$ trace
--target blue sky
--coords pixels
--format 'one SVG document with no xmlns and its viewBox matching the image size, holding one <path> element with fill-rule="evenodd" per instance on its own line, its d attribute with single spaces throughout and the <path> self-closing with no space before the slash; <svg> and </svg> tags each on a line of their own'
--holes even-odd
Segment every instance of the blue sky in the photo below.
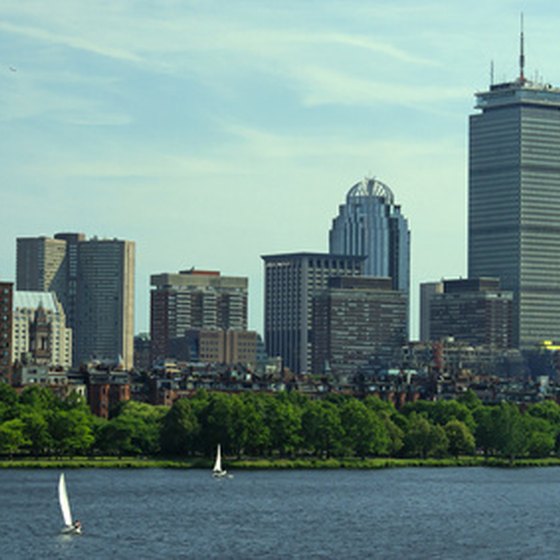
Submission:
<svg viewBox="0 0 560 560">
<path fill-rule="evenodd" d="M 495 82 L 517 77 L 519 13 L 525 10 L 526 76 L 560 85 L 559 7 L 551 1 L 532 1 L 527 9 L 519 1 L 355 1 L 119 0 L 88 2 L 81 0 L 4 0 L 0 6 L 0 225 L 0 279 L 15 278 L 15 238 L 68 231 L 133 240 L 137 243 L 136 330 L 149 330 L 149 274 L 197 267 L 250 278 L 250 327 L 262 330 L 262 254 L 298 251 L 327 251 L 330 223 L 349 188 L 367 174 L 390 185 L 412 230 L 413 335 L 416 331 L 418 283 L 466 274 L 467 121 L 474 108 L 473 92 L 487 88 L 493 59 Z"/>
</svg>

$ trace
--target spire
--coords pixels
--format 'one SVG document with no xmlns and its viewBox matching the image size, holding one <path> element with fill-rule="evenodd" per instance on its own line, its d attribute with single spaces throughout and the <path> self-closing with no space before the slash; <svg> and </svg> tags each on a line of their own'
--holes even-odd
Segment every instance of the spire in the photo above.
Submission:
<svg viewBox="0 0 560 560">
<path fill-rule="evenodd" d="M 520 48 L 519 65 L 520 69 L 519 80 L 522 84 L 525 83 L 524 69 L 525 65 L 524 46 L 523 13 L 521 13 L 520 20 Z"/>
</svg>

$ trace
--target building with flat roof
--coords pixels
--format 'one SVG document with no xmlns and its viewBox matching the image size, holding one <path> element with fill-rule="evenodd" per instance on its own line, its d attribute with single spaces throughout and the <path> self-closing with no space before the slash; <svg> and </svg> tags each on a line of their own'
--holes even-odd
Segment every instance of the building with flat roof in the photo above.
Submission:
<svg viewBox="0 0 560 560">
<path fill-rule="evenodd" d="M 265 344 L 268 355 L 272 357 L 281 356 L 284 366 L 296 373 L 310 373 L 312 369 L 312 314 L 313 296 L 327 287 L 329 278 L 333 276 L 360 276 L 363 270 L 364 256 L 337 255 L 326 253 L 311 253 L 301 252 L 263 256 L 265 271 Z"/>
<path fill-rule="evenodd" d="M 500 280 L 493 278 L 471 278 L 468 279 L 445 280 L 443 293 L 433 295 L 430 300 L 430 335 L 433 341 L 449 338 L 474 345 L 484 345 L 497 348 L 512 348 L 512 327 L 513 293 L 500 289 Z"/>
<path fill-rule="evenodd" d="M 327 288 L 313 296 L 313 321 L 312 325 L 313 341 L 313 372 L 329 374 L 340 381 L 351 382 L 357 374 L 372 374 L 391 367 L 400 362 L 400 349 L 407 341 L 407 294 L 401 291 L 393 290 L 391 278 L 359 277 L 333 277 L 328 280 Z"/>
<path fill-rule="evenodd" d="M 103 239 L 93 238 L 87 241 L 79 243 L 78 257 L 77 296 L 77 313 L 75 333 L 76 341 L 76 363 L 84 363 L 94 359 L 119 364 L 126 369 L 133 369 L 134 307 L 134 290 L 135 246 L 134 242 L 115 239 Z"/>
<path fill-rule="evenodd" d="M 184 337 L 188 331 L 229 330 L 247 331 L 248 309 L 248 281 L 246 277 L 223 276 L 217 271 L 202 271 L 193 269 L 179 272 L 151 275 L 152 290 L 150 294 L 151 308 L 150 320 L 151 330 L 150 335 L 152 343 L 152 363 L 158 360 L 175 357 L 173 340 Z"/>
</svg>

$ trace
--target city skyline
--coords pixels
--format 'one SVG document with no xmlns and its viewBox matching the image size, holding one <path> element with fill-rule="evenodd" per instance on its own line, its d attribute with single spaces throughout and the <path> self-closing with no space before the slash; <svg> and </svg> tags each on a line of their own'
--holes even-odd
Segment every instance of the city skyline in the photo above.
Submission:
<svg viewBox="0 0 560 560">
<path fill-rule="evenodd" d="M 88 234 L 136 240 L 137 245 L 136 332 L 149 330 L 149 275 L 188 268 L 218 269 L 227 275 L 249 276 L 249 327 L 262 332 L 263 294 L 262 254 L 327 251 L 329 226 L 350 186 L 369 174 L 391 186 L 409 222 L 412 235 L 412 338 L 417 337 L 417 295 L 419 282 L 466 275 L 467 119 L 473 112 L 475 91 L 487 90 L 492 59 L 496 83 L 517 77 L 519 5 L 508 1 L 498 5 L 449 3 L 444 11 L 438 4 L 331 2 L 253 7 L 252 3 L 166 4 L 138 9 L 124 2 L 118 10 L 54 1 L 48 5 L 8 2 L 0 9 L 2 53 L 0 107 L 4 180 L 1 206 L 0 279 L 15 280 L 15 238 L 48 235 L 53 231 L 83 231 Z M 560 84 L 551 2 L 538 2 L 525 15 L 527 75 L 531 80 L 538 71 L 546 82 Z"/>
</svg>

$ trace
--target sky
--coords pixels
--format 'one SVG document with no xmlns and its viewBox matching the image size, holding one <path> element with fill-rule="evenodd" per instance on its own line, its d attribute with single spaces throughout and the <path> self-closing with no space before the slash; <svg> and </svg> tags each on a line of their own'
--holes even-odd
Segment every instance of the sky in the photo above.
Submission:
<svg viewBox="0 0 560 560">
<path fill-rule="evenodd" d="M 489 88 L 492 62 L 495 82 L 513 80 L 518 74 L 520 12 L 524 12 L 526 77 L 560 85 L 560 7 L 551 0 L 516 1 L 320 0 L 48 0 L 3 0 L 0 6 L 0 280 L 15 280 L 15 238 L 75 231 L 94 236 L 136 241 L 136 332 L 149 331 L 149 275 L 195 268 L 249 277 L 249 327 L 263 332 L 263 265 L 260 255 L 299 251 L 327 252 L 329 228 L 348 190 L 365 176 L 375 177 L 391 188 L 411 228 L 411 261 L 412 337 L 417 336 L 418 288 L 421 282 L 466 276 L 468 116 L 474 112 L 474 93 Z"/>
</svg>

